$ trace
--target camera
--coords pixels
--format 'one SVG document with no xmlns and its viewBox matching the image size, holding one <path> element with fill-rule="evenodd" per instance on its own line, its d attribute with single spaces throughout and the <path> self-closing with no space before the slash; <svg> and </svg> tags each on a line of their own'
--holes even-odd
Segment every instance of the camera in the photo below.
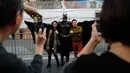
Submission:
<svg viewBox="0 0 130 73">
<path fill-rule="evenodd" d="M 35 45 L 35 31 L 37 34 L 39 30 L 41 27 L 43 33 L 44 25 L 42 21 L 42 16 L 37 14 L 38 15 L 32 15 L 31 17 L 33 18 L 34 22 L 24 21 L 25 23 L 28 27 L 31 32 L 33 39 Z"/>
<path fill-rule="evenodd" d="M 34 32 L 35 30 L 38 34 L 38 32 L 41 27 L 42 31 L 43 31 L 44 26 L 42 22 L 42 16 L 38 15 L 34 15 L 36 16 L 32 15 L 32 17 L 34 21 Z"/>
</svg>

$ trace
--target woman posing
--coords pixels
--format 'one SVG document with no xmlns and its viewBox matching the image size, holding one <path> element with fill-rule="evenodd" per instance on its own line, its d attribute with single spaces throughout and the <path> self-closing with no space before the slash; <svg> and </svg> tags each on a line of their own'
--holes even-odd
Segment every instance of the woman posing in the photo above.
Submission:
<svg viewBox="0 0 130 73">
<path fill-rule="evenodd" d="M 56 51 L 57 47 L 57 42 L 58 38 L 57 34 L 58 36 L 57 25 L 57 21 L 53 21 L 52 24 L 52 29 L 49 30 L 48 38 L 47 42 L 46 49 L 48 53 L 48 63 L 47 68 L 51 67 L 51 58 L 52 52 L 56 60 L 58 68 L 60 66 L 58 58 Z"/>
</svg>

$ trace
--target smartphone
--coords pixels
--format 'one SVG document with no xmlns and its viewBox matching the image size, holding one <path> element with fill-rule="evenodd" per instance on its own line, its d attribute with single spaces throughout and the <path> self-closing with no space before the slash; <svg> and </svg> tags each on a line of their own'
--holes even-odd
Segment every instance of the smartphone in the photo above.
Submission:
<svg viewBox="0 0 130 73">
<path fill-rule="evenodd" d="M 99 20 L 96 20 L 96 26 L 98 33 L 99 36 L 103 35 L 101 33 L 100 27 Z"/>
</svg>

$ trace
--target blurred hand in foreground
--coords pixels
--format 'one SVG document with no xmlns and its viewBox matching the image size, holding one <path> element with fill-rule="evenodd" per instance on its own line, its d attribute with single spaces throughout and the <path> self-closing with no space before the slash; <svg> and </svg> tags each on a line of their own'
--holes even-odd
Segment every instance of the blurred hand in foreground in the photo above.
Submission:
<svg viewBox="0 0 130 73">
<path fill-rule="evenodd" d="M 41 28 L 40 27 L 38 34 L 35 32 L 35 36 L 36 40 L 35 38 L 36 42 L 36 47 L 35 51 L 36 49 L 36 54 L 38 54 L 42 55 L 43 49 L 46 42 L 46 31 L 47 29 L 45 27 L 43 33 Z"/>
<path fill-rule="evenodd" d="M 99 36 L 96 26 L 96 21 L 92 26 L 91 38 L 90 41 L 95 42 L 98 44 L 102 39 L 102 38 L 103 37 Z"/>
</svg>

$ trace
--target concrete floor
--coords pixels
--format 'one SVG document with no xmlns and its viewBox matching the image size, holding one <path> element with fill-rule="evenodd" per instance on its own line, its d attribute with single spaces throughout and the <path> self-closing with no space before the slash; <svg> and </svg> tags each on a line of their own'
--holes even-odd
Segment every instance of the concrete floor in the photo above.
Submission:
<svg viewBox="0 0 130 73">
<path fill-rule="evenodd" d="M 46 67 L 48 62 L 48 60 L 47 59 L 43 59 L 43 62 L 42 73 L 61 73 L 62 67 L 60 66 L 61 67 L 57 67 L 56 62 L 54 59 L 52 59 L 51 66 L 52 67 L 48 68 Z M 29 60 L 23 60 L 26 64 L 26 65 L 30 66 L 30 64 L 32 60 L 31 59 Z"/>
</svg>

